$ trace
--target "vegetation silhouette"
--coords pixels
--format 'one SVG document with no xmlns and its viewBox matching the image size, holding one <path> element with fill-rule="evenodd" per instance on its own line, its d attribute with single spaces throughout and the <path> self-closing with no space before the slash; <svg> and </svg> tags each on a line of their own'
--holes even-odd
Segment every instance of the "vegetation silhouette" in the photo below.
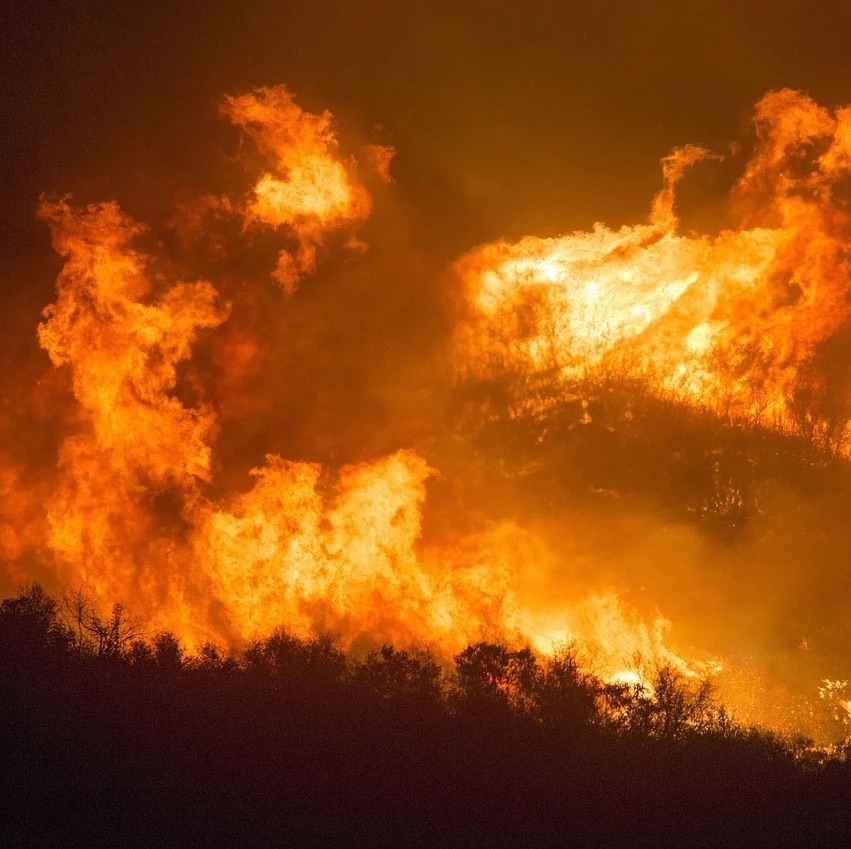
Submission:
<svg viewBox="0 0 851 849">
<path fill-rule="evenodd" d="M 5 846 L 524 846 L 629 845 L 633 846 L 844 845 L 851 836 L 851 762 L 841 746 L 829 757 L 802 757 L 793 740 L 739 725 L 713 700 L 710 687 L 667 666 L 654 669 L 642 684 L 609 684 L 582 669 L 572 646 L 540 659 L 530 650 L 481 641 L 456 655 L 453 669 L 443 668 L 429 652 L 384 646 L 360 659 L 347 655 L 329 637 L 303 640 L 282 629 L 233 653 L 209 644 L 189 653 L 171 633 L 147 634 L 109 624 L 130 622 L 123 610 L 98 621 L 129 639 L 108 642 L 79 623 L 79 605 L 60 605 L 35 583 L 0 604 L 0 750 L 3 754 L 0 843 Z"/>
</svg>

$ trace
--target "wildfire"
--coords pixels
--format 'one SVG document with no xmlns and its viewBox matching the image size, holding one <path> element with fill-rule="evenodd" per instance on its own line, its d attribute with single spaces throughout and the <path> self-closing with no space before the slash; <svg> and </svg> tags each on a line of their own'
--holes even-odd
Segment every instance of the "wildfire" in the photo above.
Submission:
<svg viewBox="0 0 851 849">
<path fill-rule="evenodd" d="M 429 644 L 447 653 L 480 638 L 541 641 L 544 619 L 519 598 L 512 584 L 531 553 L 517 542 L 528 535 L 516 527 L 498 526 L 453 543 L 425 545 L 421 539 L 421 514 L 431 469 L 420 455 L 408 450 L 332 473 L 318 465 L 269 456 L 250 490 L 217 503 L 207 494 L 217 417 L 210 406 L 187 407 L 174 396 L 178 363 L 188 358 L 197 333 L 227 321 L 228 311 L 209 282 L 167 282 L 149 273 L 150 258 L 132 245 L 145 230 L 111 203 L 76 210 L 65 201 L 44 201 L 40 213 L 53 232 L 54 246 L 66 261 L 58 282 L 58 301 L 47 309 L 38 336 L 56 366 L 70 366 L 82 426 L 61 445 L 57 488 L 46 504 L 49 532 L 46 542 L 63 582 L 84 586 L 101 598 L 121 598 L 147 614 L 154 627 L 172 630 L 191 642 L 212 634 L 229 642 L 267 633 L 281 624 L 302 635 L 331 630 L 345 639 Z M 639 652 L 665 654 L 661 635 L 625 618 L 612 595 L 563 606 L 558 617 L 560 642 L 584 635 L 596 640 L 607 668 Z"/>
<path fill-rule="evenodd" d="M 713 236 L 679 233 L 674 190 L 688 168 L 701 160 L 720 157 L 695 146 L 678 149 L 663 161 L 663 187 L 654 200 L 649 223 L 614 230 L 597 223 L 592 230 L 550 239 L 528 237 L 515 244 L 500 242 L 480 248 L 459 261 L 457 269 L 464 288 L 467 311 L 455 337 L 460 371 L 475 378 L 494 379 L 511 371 L 548 373 L 554 381 L 574 382 L 599 368 L 643 378 L 659 392 L 673 394 L 689 403 L 724 409 L 736 417 L 791 426 L 800 394 L 826 391 L 813 384 L 807 365 L 821 344 L 842 326 L 850 313 L 848 240 L 851 235 L 846 181 L 851 171 L 851 108 L 831 114 L 801 93 L 785 90 L 767 94 L 755 108 L 755 150 L 732 194 L 731 206 L 741 225 Z"/>
<path fill-rule="evenodd" d="M 508 522 L 454 528 L 442 538 L 424 539 L 423 517 L 433 462 L 407 447 L 369 462 L 335 469 L 269 455 L 244 492 L 214 495 L 217 411 L 193 385 L 194 407 L 184 400 L 180 366 L 191 359 L 199 333 L 215 334 L 230 315 L 212 282 L 168 279 L 140 246 L 146 230 L 112 202 L 76 208 L 67 200 L 43 200 L 39 212 L 63 261 L 55 303 L 47 308 L 37 334 L 53 365 L 69 369 L 78 417 L 60 445 L 54 489 L 45 502 L 46 539 L 34 541 L 27 498 L 4 510 L 25 532 L 0 524 L 0 549 L 9 560 L 37 548 L 60 581 L 127 604 L 191 643 L 209 637 L 236 644 L 284 625 L 302 636 L 328 630 L 348 644 L 422 643 L 450 653 L 479 638 L 526 641 L 545 653 L 573 639 L 585 641 L 600 673 L 615 681 L 637 681 L 628 666 L 636 655 L 669 663 L 686 672 L 711 668 L 681 659 L 666 646 L 668 623 L 660 617 L 650 624 L 635 618 L 608 587 L 572 595 L 567 587 L 543 595 L 524 589 L 518 575 L 560 555 L 529 531 Z M 599 223 L 588 233 L 483 246 L 457 262 L 466 306 L 454 338 L 458 370 L 477 378 L 498 378 L 508 371 L 549 374 L 556 383 L 575 381 L 596 368 L 622 367 L 649 379 L 657 392 L 677 392 L 691 404 L 728 403 L 737 415 L 791 421 L 810 359 L 849 317 L 849 215 L 845 181 L 851 173 L 851 108 L 829 113 L 801 94 L 784 90 L 767 95 L 756 108 L 756 148 L 731 196 L 741 226 L 712 236 L 680 233 L 675 207 L 676 188 L 689 166 L 718 156 L 698 147 L 681 148 L 663 161 L 663 183 L 647 223 L 613 230 Z M 318 250 L 332 231 L 352 236 L 370 214 L 372 199 L 358 178 L 356 160 L 341 155 L 330 113 L 308 114 L 281 85 L 223 99 L 222 114 L 246 133 L 268 165 L 243 200 L 219 199 L 219 211 L 241 215 L 246 227 L 279 228 L 293 243 L 279 254 L 274 276 L 288 294 L 315 268 Z M 387 181 L 393 149 L 374 145 L 361 151 L 361 160 Z M 3 493 L 20 486 L 20 473 L 8 471 L 0 479 Z M 258 343 L 239 335 L 240 357 L 251 358 Z M 239 362 L 228 374 L 239 380 Z"/>
</svg>

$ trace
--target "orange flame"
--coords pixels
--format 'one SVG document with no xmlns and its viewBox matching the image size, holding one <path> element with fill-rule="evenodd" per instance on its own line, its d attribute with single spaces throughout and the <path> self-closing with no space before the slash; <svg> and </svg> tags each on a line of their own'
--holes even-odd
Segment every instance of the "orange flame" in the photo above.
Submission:
<svg viewBox="0 0 851 849">
<path fill-rule="evenodd" d="M 353 161 L 341 158 L 329 111 L 318 115 L 302 111 L 284 86 L 259 88 L 248 94 L 224 98 L 221 111 L 231 122 L 242 128 L 272 164 L 273 172 L 264 173 L 255 185 L 252 198 L 244 209 L 245 222 L 286 228 L 294 235 L 297 245 L 293 252 L 281 251 L 273 276 L 287 294 L 293 294 L 303 276 L 315 272 L 318 248 L 327 232 L 340 229 L 353 230 L 369 217 L 372 202 L 369 193 L 355 178 Z M 366 151 L 380 177 L 389 181 L 389 164 L 393 154 L 392 148 L 373 146 Z"/>
<path fill-rule="evenodd" d="M 61 445 L 59 485 L 47 504 L 50 545 L 66 581 L 85 584 L 100 596 L 131 599 L 158 623 L 192 640 L 211 630 L 227 639 L 246 639 L 284 623 L 302 633 L 326 627 L 352 639 L 363 633 L 409 640 L 441 639 L 447 630 L 477 627 L 474 611 L 462 605 L 450 585 L 427 572 L 416 553 L 428 466 L 417 454 L 403 451 L 370 464 L 343 469 L 330 497 L 322 468 L 269 456 L 267 466 L 255 471 L 255 488 L 225 504 L 213 504 L 206 495 L 215 417 L 210 407 L 188 408 L 171 394 L 177 384 L 176 364 L 188 358 L 198 329 L 217 326 L 228 317 L 209 282 L 178 283 L 158 292 L 146 270 L 149 258 L 131 246 L 143 229 L 111 203 L 74 211 L 66 201 L 43 202 L 40 215 L 50 224 L 56 249 L 65 259 L 56 303 L 48 308 L 38 336 L 56 366 L 69 365 L 84 426 Z"/>
<path fill-rule="evenodd" d="M 552 239 L 528 237 L 513 245 L 501 242 L 482 247 L 458 262 L 468 310 L 455 338 L 462 372 L 489 380 L 509 370 L 547 372 L 557 380 L 576 380 L 596 367 L 618 365 L 642 375 L 661 392 L 673 392 L 692 404 L 724 407 L 735 416 L 757 420 L 767 413 L 781 426 L 787 426 L 800 369 L 820 344 L 838 330 L 850 315 L 848 241 L 851 235 L 846 182 L 851 170 L 851 109 L 840 109 L 834 116 L 801 93 L 785 90 L 767 94 L 755 108 L 756 148 L 731 197 L 742 227 L 711 236 L 679 233 L 674 207 L 676 185 L 690 165 L 715 156 L 700 147 L 684 147 L 663 160 L 663 188 L 654 200 L 649 223 L 613 230 L 599 223 L 590 231 Z"/>
<path fill-rule="evenodd" d="M 171 577 L 155 561 L 155 550 L 170 543 L 157 528 L 157 499 L 170 499 L 185 505 L 197 497 L 199 483 L 210 478 L 210 437 L 214 423 L 211 409 L 188 409 L 169 393 L 177 384 L 176 364 L 190 356 L 192 342 L 199 329 L 216 327 L 228 314 L 218 303 L 216 291 L 208 282 L 179 283 L 158 294 L 145 269 L 147 259 L 129 245 L 143 230 L 111 202 L 75 212 L 66 201 L 42 201 L 40 215 L 52 229 L 54 247 L 66 260 L 57 284 L 58 300 L 44 312 L 46 320 L 39 328 L 39 339 L 56 366 L 71 365 L 74 391 L 84 423 L 79 432 L 65 439 L 59 456 L 60 484 L 46 506 L 50 530 L 49 542 L 67 578 L 90 583 L 96 592 L 111 595 L 126 594 L 129 589 L 166 591 Z"/>
<path fill-rule="evenodd" d="M 341 470 L 335 479 L 319 465 L 268 457 L 251 490 L 218 503 L 206 494 L 216 416 L 209 407 L 187 408 L 172 393 L 178 385 L 177 364 L 190 356 L 193 339 L 201 328 L 215 328 L 228 317 L 209 282 L 162 284 L 148 272 L 149 258 L 132 245 L 144 230 L 111 203 L 75 210 L 64 201 L 43 201 L 40 215 L 50 224 L 56 249 L 65 259 L 55 304 L 48 308 L 38 336 L 56 366 L 69 365 L 81 419 L 80 431 L 66 438 L 61 448 L 59 484 L 47 504 L 50 546 L 63 580 L 109 599 L 121 598 L 147 614 L 155 627 L 170 629 L 192 642 L 211 635 L 237 642 L 268 632 L 283 623 L 301 635 L 330 629 L 349 643 L 360 640 L 429 643 L 449 653 L 478 638 L 533 639 L 542 647 L 555 619 L 539 615 L 515 590 L 515 577 L 540 545 L 517 527 L 499 526 L 458 543 L 425 545 L 421 539 L 421 513 L 431 469 L 423 458 L 410 450 Z M 611 595 L 560 609 L 558 640 L 594 636 L 613 670 L 637 651 L 662 651 L 662 636 L 624 618 Z"/>
</svg>

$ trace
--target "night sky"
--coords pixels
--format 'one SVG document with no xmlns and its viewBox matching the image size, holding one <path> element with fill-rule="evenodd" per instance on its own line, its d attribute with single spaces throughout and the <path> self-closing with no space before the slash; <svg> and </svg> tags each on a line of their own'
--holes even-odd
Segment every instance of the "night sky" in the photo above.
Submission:
<svg viewBox="0 0 851 849">
<path fill-rule="evenodd" d="M 851 9 L 846 2 L 717 3 L 553 3 L 498 4 L 490 2 L 214 2 L 173 4 L 56 2 L 3 3 L 0 85 L 2 218 L 6 265 L 44 245 L 46 238 L 31 222 L 38 192 L 108 193 L 126 204 L 156 181 L 165 184 L 201 178 L 198 167 L 211 164 L 208 141 L 219 95 L 263 84 L 286 83 L 308 109 L 330 108 L 338 118 L 366 129 L 378 123 L 399 151 L 397 173 L 413 182 L 441 182 L 461 195 L 481 218 L 482 237 L 553 233 L 586 226 L 598 218 L 616 224 L 642 215 L 658 182 L 657 162 L 672 146 L 689 142 L 720 144 L 738 136 L 753 103 L 769 89 L 785 86 L 804 89 L 826 107 L 851 101 Z"/>
</svg>

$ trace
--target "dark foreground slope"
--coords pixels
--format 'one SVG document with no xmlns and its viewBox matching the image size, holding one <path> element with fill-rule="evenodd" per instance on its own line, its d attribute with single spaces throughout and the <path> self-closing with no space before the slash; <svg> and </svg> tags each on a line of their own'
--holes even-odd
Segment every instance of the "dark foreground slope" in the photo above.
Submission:
<svg viewBox="0 0 851 849">
<path fill-rule="evenodd" d="M 541 662 L 528 651 L 478 643 L 459 654 L 452 675 L 442 672 L 426 654 L 383 650 L 353 663 L 326 641 L 299 641 L 282 631 L 250 646 L 237 658 L 226 658 L 210 647 L 189 658 L 169 634 L 136 641 L 121 610 L 109 619 L 81 618 L 84 629 L 68 630 L 51 599 L 33 587 L 0 607 L 0 758 L 0 843 L 4 846 L 391 846 L 845 846 L 851 838 L 851 765 L 840 757 L 825 763 L 803 762 L 779 739 L 736 727 L 707 700 L 705 688 L 690 687 L 669 670 L 657 670 L 652 693 L 605 686 L 579 669 L 569 653 Z"/>
</svg>

